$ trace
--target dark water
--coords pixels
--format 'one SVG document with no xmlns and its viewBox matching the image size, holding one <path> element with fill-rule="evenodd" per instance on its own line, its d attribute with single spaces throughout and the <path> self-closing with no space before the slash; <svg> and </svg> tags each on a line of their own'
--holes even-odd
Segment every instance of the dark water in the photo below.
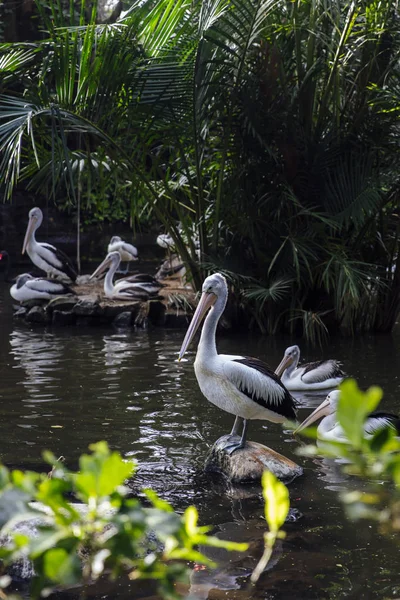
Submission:
<svg viewBox="0 0 400 600">
<path fill-rule="evenodd" d="M 139 467 L 134 488 L 152 487 L 180 511 L 192 503 L 199 509 L 201 523 L 214 525 L 214 533 L 224 538 L 251 542 L 249 551 L 241 555 L 207 550 L 220 564 L 215 572 L 194 568 L 189 591 L 199 598 L 217 599 L 376 598 L 394 598 L 400 594 L 398 546 L 390 536 L 380 536 L 374 523 L 364 522 L 351 523 L 345 518 L 339 497 L 340 491 L 350 486 L 336 465 L 325 461 L 300 458 L 294 453 L 299 444 L 277 424 L 250 423 L 249 438 L 264 443 L 303 465 L 306 474 L 289 485 L 294 518 L 284 526 L 288 537 L 276 549 L 269 568 L 253 588 L 248 587 L 248 577 L 262 552 L 263 508 L 258 488 L 234 488 L 204 476 L 202 466 L 207 450 L 218 437 L 231 429 L 233 418 L 207 402 L 200 393 L 193 372 L 194 351 L 188 352 L 188 362 L 177 363 L 176 358 L 184 333 L 176 330 L 130 331 L 30 327 L 13 321 L 7 285 L 0 283 L 0 458 L 7 466 L 48 470 L 41 457 L 42 449 L 48 448 L 58 455 L 65 455 L 69 468 L 76 468 L 78 456 L 93 442 L 103 439 L 124 455 L 137 457 Z M 400 413 L 400 345 L 396 336 L 370 337 L 354 340 L 334 340 L 323 356 L 341 358 L 347 371 L 357 378 L 361 387 L 379 383 L 385 390 L 383 409 Z M 219 351 L 257 356 L 275 367 L 280 360 L 285 347 L 297 340 L 249 336 L 220 336 Z M 157 598 L 150 584 L 125 586 L 124 582 L 93 591 L 97 598 Z M 306 396 L 298 417 L 303 417 L 324 398 L 323 394 Z M 304 358 L 311 360 L 322 354 L 301 343 Z"/>
</svg>

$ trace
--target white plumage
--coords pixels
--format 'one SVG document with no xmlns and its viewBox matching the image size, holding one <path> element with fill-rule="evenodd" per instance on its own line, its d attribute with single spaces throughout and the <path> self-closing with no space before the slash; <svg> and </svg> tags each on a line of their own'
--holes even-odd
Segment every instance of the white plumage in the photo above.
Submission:
<svg viewBox="0 0 400 600">
<path fill-rule="evenodd" d="M 153 281 L 147 290 L 146 287 L 146 282 L 136 282 L 131 280 L 131 278 L 121 279 L 113 283 L 113 279 L 121 260 L 120 254 L 117 250 L 107 254 L 104 260 L 90 277 L 92 279 L 107 270 L 106 276 L 104 280 L 104 292 L 106 296 L 111 299 L 133 300 L 140 299 L 145 300 L 154 295 L 154 290 L 156 285 Z M 157 292 L 162 285 L 158 284 Z"/>
<path fill-rule="evenodd" d="M 138 252 L 136 247 L 122 240 L 122 238 L 118 236 L 113 236 L 111 239 L 107 249 L 108 253 L 116 251 L 120 254 L 121 261 L 127 262 L 134 261 L 138 260 Z"/>
<path fill-rule="evenodd" d="M 62 282 L 44 278 L 33 278 L 28 272 L 20 275 L 16 277 L 16 282 L 10 289 L 10 293 L 14 300 L 21 302 L 37 299 L 49 300 L 56 297 L 74 293 L 67 285 Z"/>
<path fill-rule="evenodd" d="M 343 380 L 346 374 L 342 371 L 340 362 L 333 359 L 323 360 L 310 363 L 306 363 L 298 367 L 298 363 L 300 358 L 300 351 L 299 346 L 295 345 L 286 349 L 282 360 L 275 371 L 288 390 L 293 391 L 327 389 L 337 387 Z"/>
<path fill-rule="evenodd" d="M 228 295 L 228 290 L 225 278 L 221 274 L 217 273 L 206 278 L 202 288 L 202 295 L 183 342 L 179 355 L 179 360 L 183 357 L 204 316 L 208 313 L 203 326 L 194 366 L 196 377 L 203 395 L 213 404 L 237 417 L 230 438 L 224 448 L 230 453 L 244 446 L 246 440 L 247 420 L 256 419 L 278 422 L 296 418 L 295 402 L 283 384 L 267 365 L 259 360 L 238 355 L 217 354 L 216 345 L 216 327 L 225 307 Z M 242 435 L 239 441 L 236 435 L 239 427 L 238 418 L 244 419 Z"/>
<path fill-rule="evenodd" d="M 76 281 L 77 275 L 76 271 L 67 255 L 50 244 L 36 242 L 35 233 L 40 226 L 43 220 L 43 213 L 39 207 L 33 207 L 29 213 L 29 220 L 23 244 L 22 255 L 26 251 L 31 260 L 37 267 L 45 272 L 49 276 L 67 277 L 73 281 Z"/>
<path fill-rule="evenodd" d="M 317 437 L 322 440 L 331 441 L 347 441 L 344 431 L 338 421 L 336 413 L 341 392 L 337 389 L 328 394 L 326 398 L 301 424 L 294 433 L 297 433 L 304 429 L 320 418 L 324 417 L 319 425 L 317 429 Z M 375 411 L 368 416 L 364 424 L 364 434 L 366 438 L 371 437 L 376 431 L 387 428 L 392 428 L 398 435 L 400 432 L 400 420 L 398 416 L 393 414 Z"/>
</svg>

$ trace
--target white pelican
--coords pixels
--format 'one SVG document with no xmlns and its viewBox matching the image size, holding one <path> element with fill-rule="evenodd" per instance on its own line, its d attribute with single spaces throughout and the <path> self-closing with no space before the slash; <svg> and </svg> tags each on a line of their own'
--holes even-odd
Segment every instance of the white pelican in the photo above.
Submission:
<svg viewBox="0 0 400 600">
<path fill-rule="evenodd" d="M 229 454 L 245 446 L 247 429 L 247 420 L 252 419 L 266 420 L 279 423 L 296 418 L 295 401 L 280 380 L 267 365 L 258 359 L 241 356 L 218 354 L 216 347 L 216 327 L 227 303 L 228 289 L 225 278 L 218 272 L 205 279 L 202 288 L 202 295 L 183 342 L 179 355 L 179 360 L 183 357 L 205 314 L 209 311 L 203 326 L 194 366 L 197 381 L 204 396 L 211 402 L 220 408 L 236 416 L 235 423 L 230 436 L 237 434 L 242 419 L 244 418 L 242 436 L 238 442 L 237 436 L 228 438 L 224 448 Z"/>
<path fill-rule="evenodd" d="M 35 278 L 28 273 L 17 275 L 16 282 L 10 289 L 10 293 L 14 300 L 21 302 L 37 299 L 49 300 L 56 297 L 69 294 L 75 294 L 69 286 L 62 282 L 44 278 Z"/>
<path fill-rule="evenodd" d="M 324 417 L 319 425 L 317 429 L 317 437 L 322 440 L 329 441 L 346 441 L 346 437 L 344 432 L 338 421 L 336 413 L 339 400 L 341 394 L 340 390 L 334 390 L 328 394 L 326 398 L 301 424 L 293 433 L 297 433 L 307 427 L 319 418 Z M 370 437 L 377 431 L 384 428 L 390 428 L 400 435 L 400 421 L 399 417 L 390 413 L 375 411 L 368 416 L 364 424 L 364 433 L 365 437 Z"/>
<path fill-rule="evenodd" d="M 158 294 L 161 288 L 165 287 L 165 285 L 156 279 L 153 275 L 142 273 L 138 273 L 133 275 L 116 280 L 115 285 L 118 286 L 125 283 L 133 283 L 137 284 L 146 291 L 149 295 L 153 295 Z"/>
<path fill-rule="evenodd" d="M 135 300 L 138 299 L 146 300 L 155 293 L 148 292 L 143 283 L 128 281 L 124 279 L 120 279 L 114 285 L 113 279 L 121 260 L 120 254 L 118 251 L 114 251 L 107 254 L 106 258 L 103 261 L 90 277 L 92 279 L 107 270 L 106 276 L 104 280 L 104 292 L 106 296 L 111 299 Z"/>
<path fill-rule="evenodd" d="M 175 243 L 173 239 L 170 235 L 171 234 L 159 234 L 156 239 L 156 243 L 162 248 L 167 250 L 169 252 L 174 252 L 176 251 L 175 247 Z"/>
<path fill-rule="evenodd" d="M 304 364 L 298 367 L 300 352 L 299 346 L 295 345 L 286 349 L 282 360 L 275 371 L 288 390 L 292 391 L 325 389 L 337 387 L 346 376 L 341 367 L 341 362 L 331 359 Z"/>
<path fill-rule="evenodd" d="M 115 251 L 119 252 L 122 261 L 127 262 L 126 273 L 128 269 L 129 262 L 138 260 L 138 252 L 136 247 L 124 241 L 118 236 L 113 236 L 111 239 L 107 249 L 108 253 Z"/>
<path fill-rule="evenodd" d="M 33 263 L 40 269 L 46 272 L 49 277 L 54 276 L 67 277 L 76 282 L 77 274 L 70 260 L 64 252 L 47 243 L 38 243 L 35 238 L 35 232 L 40 226 L 43 220 L 43 213 L 39 207 L 35 207 L 30 210 L 29 215 L 29 221 L 23 244 L 22 255 L 26 251 Z"/>
</svg>

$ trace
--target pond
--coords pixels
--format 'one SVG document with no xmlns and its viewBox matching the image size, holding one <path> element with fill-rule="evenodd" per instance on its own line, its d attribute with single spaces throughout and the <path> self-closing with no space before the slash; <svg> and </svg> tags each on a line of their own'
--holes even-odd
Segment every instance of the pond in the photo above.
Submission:
<svg viewBox="0 0 400 600">
<path fill-rule="evenodd" d="M 197 507 L 202 524 L 212 524 L 214 533 L 226 539 L 251 542 L 249 551 L 243 554 L 207 551 L 220 564 L 213 573 L 196 565 L 191 574 L 190 585 L 181 589 L 196 598 L 239 600 L 317 598 L 392 598 L 400 595 L 400 576 L 398 566 L 398 546 L 390 536 L 380 536 L 374 523 L 346 521 L 339 496 L 340 491 L 352 486 L 333 462 L 300 458 L 295 453 L 298 443 L 279 425 L 251 422 L 248 438 L 266 444 L 304 467 L 304 475 L 289 485 L 292 511 L 285 527 L 287 538 L 277 546 L 270 565 L 255 587 L 248 587 L 248 577 L 262 552 L 262 538 L 265 528 L 260 488 L 252 486 L 238 488 L 225 485 L 222 480 L 204 475 L 202 469 L 207 450 L 217 438 L 231 429 L 233 418 L 207 402 L 200 392 L 193 372 L 194 348 L 188 353 L 186 362 L 175 362 L 185 331 L 160 329 L 145 331 L 81 328 L 44 329 L 14 322 L 7 284 L 0 283 L 0 458 L 8 467 L 48 470 L 41 457 L 42 448 L 66 457 L 68 467 L 76 469 L 78 456 L 94 441 L 104 440 L 127 457 L 135 457 L 139 465 L 133 488 L 151 487 L 173 504 L 179 513 L 192 503 Z M 384 410 L 400 413 L 400 345 L 395 335 L 354 339 L 335 339 L 324 350 L 324 357 L 342 359 L 346 371 L 357 379 L 362 388 L 377 383 L 385 389 Z M 247 335 L 219 334 L 219 351 L 257 356 L 276 368 L 285 348 L 297 340 Z M 156 599 L 155 591 L 149 583 L 131 584 L 123 581 L 89 592 L 95 598 Z M 303 419 L 327 394 L 303 395 L 298 418 Z M 312 360 L 321 356 L 321 351 L 311 349 L 298 339 L 304 359 Z"/>
</svg>

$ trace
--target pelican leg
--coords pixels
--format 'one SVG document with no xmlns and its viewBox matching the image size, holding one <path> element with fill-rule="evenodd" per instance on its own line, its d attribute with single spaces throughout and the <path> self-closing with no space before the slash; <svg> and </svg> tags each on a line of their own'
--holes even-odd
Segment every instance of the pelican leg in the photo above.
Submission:
<svg viewBox="0 0 400 600">
<path fill-rule="evenodd" d="M 223 447 L 224 452 L 230 455 L 234 452 L 245 447 L 247 434 L 247 429 L 248 423 L 246 419 L 242 419 L 241 417 L 237 417 L 234 424 L 233 431 L 235 430 L 235 433 L 231 434 L 231 436 L 225 436 L 228 438 L 225 443 Z M 238 430 L 242 421 L 243 425 L 242 434 L 239 439 Z"/>
<path fill-rule="evenodd" d="M 234 424 L 230 434 L 232 436 L 236 435 L 237 437 L 239 434 L 239 430 L 242 426 L 243 428 L 243 418 L 236 416 Z"/>
</svg>

